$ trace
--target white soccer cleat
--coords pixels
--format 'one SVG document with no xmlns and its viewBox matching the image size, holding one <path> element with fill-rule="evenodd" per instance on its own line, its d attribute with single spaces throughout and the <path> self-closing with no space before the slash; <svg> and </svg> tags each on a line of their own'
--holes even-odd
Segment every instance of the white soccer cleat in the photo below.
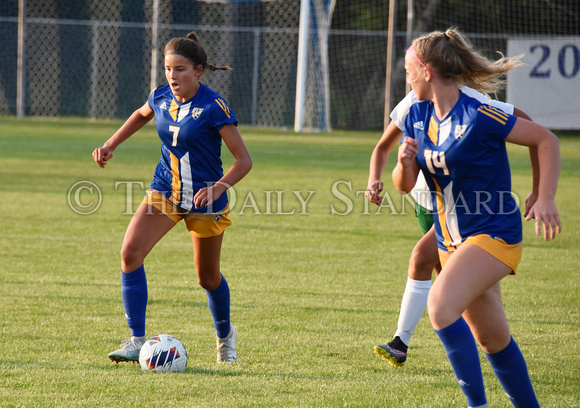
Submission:
<svg viewBox="0 0 580 408">
<path fill-rule="evenodd" d="M 237 336 L 235 328 L 231 326 L 230 332 L 227 337 L 223 339 L 217 337 L 217 363 L 234 363 L 238 361 L 236 350 L 236 338 Z"/>
<path fill-rule="evenodd" d="M 114 351 L 109 354 L 109 358 L 115 363 L 127 361 L 135 362 L 139 362 L 139 354 L 142 347 L 143 343 L 136 339 L 132 339 L 128 340 L 124 340 L 121 344 L 121 349 Z"/>
</svg>

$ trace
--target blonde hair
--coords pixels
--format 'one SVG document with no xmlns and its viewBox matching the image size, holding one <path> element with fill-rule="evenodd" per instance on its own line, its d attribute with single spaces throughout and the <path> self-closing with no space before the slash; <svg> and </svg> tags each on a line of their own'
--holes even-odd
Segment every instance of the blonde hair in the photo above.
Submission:
<svg viewBox="0 0 580 408">
<path fill-rule="evenodd" d="M 505 76 L 508 71 L 521 65 L 521 56 L 513 57 L 502 56 L 499 60 L 492 61 L 479 54 L 468 40 L 454 28 L 449 28 L 444 32 L 436 31 L 418 38 L 413 41 L 412 45 L 417 57 L 438 74 L 440 78 L 473 88 L 483 93 L 495 93 L 505 86 Z"/>
<path fill-rule="evenodd" d="M 208 56 L 203 46 L 199 40 L 195 32 L 191 32 L 184 38 L 173 38 L 165 45 L 165 55 L 176 54 L 180 55 L 188 59 L 193 63 L 194 67 L 200 65 L 205 69 L 208 69 L 212 71 L 221 70 L 232 70 L 229 66 L 218 67 L 208 63 Z"/>
</svg>

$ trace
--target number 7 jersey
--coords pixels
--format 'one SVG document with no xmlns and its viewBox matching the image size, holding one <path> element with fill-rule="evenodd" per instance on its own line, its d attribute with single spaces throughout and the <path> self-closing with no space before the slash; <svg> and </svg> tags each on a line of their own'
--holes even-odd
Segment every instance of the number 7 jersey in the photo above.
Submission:
<svg viewBox="0 0 580 408">
<path fill-rule="evenodd" d="M 417 160 L 431 191 L 434 211 L 434 218 L 439 246 L 442 250 L 452 251 L 471 235 L 486 234 L 503 240 L 509 244 L 516 244 L 522 240 L 521 216 L 516 202 L 511 192 L 511 174 L 504 140 L 512 129 L 517 118 L 498 109 L 482 103 L 460 92 L 459 100 L 443 120 L 435 118 L 433 102 L 423 101 L 412 106 L 405 120 L 405 135 L 418 140 L 418 151 Z"/>
<path fill-rule="evenodd" d="M 221 153 L 222 140 L 219 131 L 223 126 L 230 124 L 238 124 L 234 114 L 219 94 L 200 83 L 200 87 L 193 98 L 183 103 L 176 102 L 169 85 L 160 86 L 151 93 L 148 100 L 150 108 L 154 111 L 156 128 L 161 141 L 161 158 L 154 175 L 150 188 L 159 191 L 176 205 L 185 210 L 200 212 L 219 212 L 227 206 L 227 194 L 223 194 L 208 208 L 194 209 L 193 198 L 199 189 L 211 186 L 223 176 Z"/>
</svg>

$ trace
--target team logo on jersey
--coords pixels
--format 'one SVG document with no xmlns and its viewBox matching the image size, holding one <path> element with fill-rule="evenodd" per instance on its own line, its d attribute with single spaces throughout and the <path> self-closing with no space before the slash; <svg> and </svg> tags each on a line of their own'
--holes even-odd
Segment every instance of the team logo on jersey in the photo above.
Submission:
<svg viewBox="0 0 580 408">
<path fill-rule="evenodd" d="M 455 130 L 454 136 L 456 139 L 457 140 L 461 139 L 465 134 L 466 129 L 467 125 L 465 124 L 463 125 L 456 125 Z"/>
<path fill-rule="evenodd" d="M 420 121 L 413 124 L 414 129 L 415 128 L 420 130 L 424 130 L 424 122 L 422 121 Z"/>
<path fill-rule="evenodd" d="M 192 109 L 192 116 L 194 120 L 197 120 L 200 116 L 204 109 L 205 108 L 200 108 L 196 107 Z"/>
</svg>

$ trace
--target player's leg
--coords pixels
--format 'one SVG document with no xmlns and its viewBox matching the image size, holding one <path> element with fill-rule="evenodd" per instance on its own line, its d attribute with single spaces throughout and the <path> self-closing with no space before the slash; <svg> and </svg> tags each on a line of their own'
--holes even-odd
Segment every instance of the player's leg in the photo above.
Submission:
<svg viewBox="0 0 580 408">
<path fill-rule="evenodd" d="M 147 204 L 141 204 L 133 217 L 127 229 L 124 239 L 121 251 L 121 270 L 128 274 L 142 266 L 145 258 L 161 238 L 176 225 L 176 221 L 172 219 L 163 213 L 157 208 Z"/>
<path fill-rule="evenodd" d="M 478 351 L 475 341 L 468 324 L 460 315 L 474 302 L 480 306 L 488 309 L 479 311 L 482 316 L 498 315 L 497 304 L 493 302 L 494 294 L 498 289 L 500 280 L 511 272 L 511 268 L 506 265 L 490 254 L 477 246 L 463 243 L 453 254 L 445 264 L 441 273 L 432 286 L 428 300 L 429 316 L 436 333 L 444 345 L 449 359 L 462 390 L 466 396 L 469 407 L 477 407 L 487 403 L 485 393 Z M 501 338 L 505 337 L 505 325 L 499 325 L 496 329 L 496 334 Z M 499 316 L 503 315 L 503 309 Z"/>
<path fill-rule="evenodd" d="M 428 231 L 418 242 L 413 249 L 409 264 L 407 281 L 400 308 L 397 330 L 392 341 L 384 345 L 377 345 L 374 350 L 376 354 L 388 360 L 392 365 L 401 366 L 406 360 L 408 347 L 410 339 L 426 308 L 429 291 L 431 287 L 431 277 L 433 269 L 438 267 L 439 261 L 436 238 L 434 228 L 430 227 Z"/>
<path fill-rule="evenodd" d="M 230 291 L 227 281 L 220 271 L 220 257 L 223 238 L 223 231 L 220 235 L 211 237 L 202 238 L 192 235 L 194 251 L 194 261 L 199 283 L 199 285 L 205 289 L 208 299 L 208 304 L 213 319 L 217 337 L 217 362 L 232 363 L 237 361 L 236 344 L 236 332 L 230 321 Z"/>
<path fill-rule="evenodd" d="M 121 273 L 122 295 L 127 323 L 132 332 L 131 339 L 123 342 L 120 349 L 113 352 L 108 356 L 114 361 L 138 361 L 138 353 L 145 340 L 145 319 L 148 296 L 147 282 L 143 262 L 145 258 L 155 245 L 169 230 L 175 226 L 175 222 L 156 208 L 144 203 L 138 208 L 129 225 L 126 232 L 121 252 Z"/>
<path fill-rule="evenodd" d="M 224 230 L 233 223 L 228 218 L 228 212 L 227 207 L 222 214 L 199 214 L 193 213 L 185 218 L 186 225 L 192 236 L 194 255 L 194 262 L 199 284 L 205 289 L 208 299 L 208 305 L 215 325 L 217 340 L 217 362 L 233 363 L 237 361 L 236 344 L 236 331 L 230 321 L 230 292 L 227 280 L 221 273 L 220 264 L 221 251 Z"/>
<path fill-rule="evenodd" d="M 519 347 L 511 335 L 503 307 L 499 282 L 483 295 L 471 303 L 463 315 L 470 327 L 475 338 L 482 348 L 496 375 L 514 406 L 539 407 L 531 381 L 528 374 L 527 365 Z"/>
<path fill-rule="evenodd" d="M 437 241 L 434 228 L 431 228 L 417 243 L 412 252 L 409 264 L 408 273 L 408 278 L 401 305 L 397 331 L 394 335 L 400 337 L 403 342 L 408 346 L 411 337 L 426 307 L 428 294 L 432 284 L 432 272 L 439 262 L 437 246 Z"/>
<path fill-rule="evenodd" d="M 504 349 L 510 343 L 510 332 L 509 327 L 502 303 L 500 284 L 498 283 L 491 288 L 478 298 L 472 302 L 464 312 L 463 317 L 470 327 L 475 339 L 486 353 L 495 353 Z"/>
</svg>

